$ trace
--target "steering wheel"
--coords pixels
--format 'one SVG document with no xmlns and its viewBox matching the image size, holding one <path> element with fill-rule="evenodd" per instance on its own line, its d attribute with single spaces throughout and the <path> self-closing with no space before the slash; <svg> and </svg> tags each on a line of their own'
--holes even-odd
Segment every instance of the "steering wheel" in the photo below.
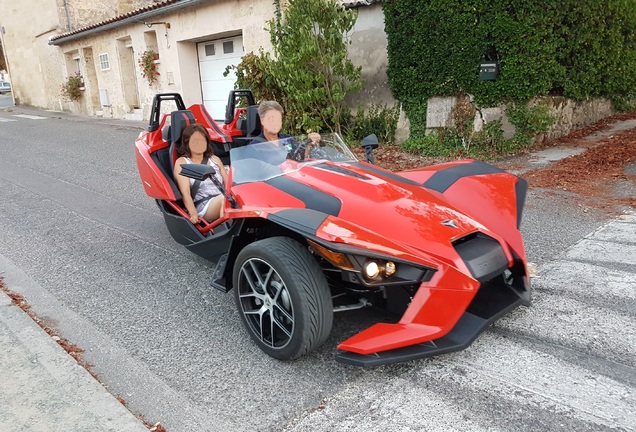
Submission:
<svg viewBox="0 0 636 432">
<path fill-rule="evenodd" d="M 290 154 L 289 158 L 297 161 L 300 162 L 304 161 L 305 157 L 305 149 L 308 144 L 312 142 L 310 138 L 306 139 L 295 148 Z"/>
</svg>

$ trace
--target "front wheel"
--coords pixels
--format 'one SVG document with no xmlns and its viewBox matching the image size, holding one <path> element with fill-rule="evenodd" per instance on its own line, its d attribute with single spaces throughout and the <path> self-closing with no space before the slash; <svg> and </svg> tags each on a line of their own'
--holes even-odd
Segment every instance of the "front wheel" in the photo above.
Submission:
<svg viewBox="0 0 636 432">
<path fill-rule="evenodd" d="M 247 246 L 240 252 L 234 265 L 233 282 L 237 307 L 243 322 L 252 338 L 263 351 L 275 358 L 282 360 L 295 359 L 320 346 L 328 338 L 333 322 L 333 309 L 329 287 L 321 268 L 309 251 L 296 241 L 285 237 L 273 237 L 255 242 Z"/>
</svg>

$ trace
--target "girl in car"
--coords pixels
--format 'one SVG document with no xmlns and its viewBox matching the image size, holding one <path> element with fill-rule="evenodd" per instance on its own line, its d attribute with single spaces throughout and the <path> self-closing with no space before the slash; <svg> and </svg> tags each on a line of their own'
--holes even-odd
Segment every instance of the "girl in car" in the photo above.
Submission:
<svg viewBox="0 0 636 432">
<path fill-rule="evenodd" d="M 213 154 L 213 150 L 208 138 L 208 132 L 202 124 L 191 124 L 184 129 L 181 140 L 181 145 L 177 149 L 177 153 L 181 156 L 175 161 L 174 176 L 182 196 L 183 202 L 190 217 L 191 222 L 195 224 L 202 218 L 210 222 L 222 216 L 224 208 L 224 197 L 217 184 L 227 185 L 227 173 L 220 159 Z M 214 179 L 210 178 L 200 182 L 181 175 L 181 164 L 206 164 L 214 167 L 215 171 Z"/>
</svg>

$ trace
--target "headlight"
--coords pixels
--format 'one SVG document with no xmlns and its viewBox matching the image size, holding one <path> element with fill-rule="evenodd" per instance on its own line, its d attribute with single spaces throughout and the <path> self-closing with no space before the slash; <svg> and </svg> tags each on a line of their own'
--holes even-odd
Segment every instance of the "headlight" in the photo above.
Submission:
<svg viewBox="0 0 636 432">
<path fill-rule="evenodd" d="M 430 280 L 436 269 L 406 261 L 397 261 L 392 257 L 383 257 L 379 254 L 375 256 L 364 250 L 350 247 L 336 247 L 322 245 L 313 240 L 307 239 L 308 244 L 314 252 L 328 261 L 337 268 L 343 271 L 343 280 L 360 283 L 367 286 L 390 285 L 398 285 L 424 282 Z"/>
<path fill-rule="evenodd" d="M 385 266 L 385 275 L 388 276 L 386 277 L 391 276 L 396 272 L 396 268 L 395 263 L 391 262 L 393 261 L 388 261 Z"/>
<path fill-rule="evenodd" d="M 370 261 L 365 264 L 364 269 L 365 274 L 367 278 L 371 279 L 375 279 L 380 273 L 380 268 L 378 264 L 374 261 Z"/>
</svg>

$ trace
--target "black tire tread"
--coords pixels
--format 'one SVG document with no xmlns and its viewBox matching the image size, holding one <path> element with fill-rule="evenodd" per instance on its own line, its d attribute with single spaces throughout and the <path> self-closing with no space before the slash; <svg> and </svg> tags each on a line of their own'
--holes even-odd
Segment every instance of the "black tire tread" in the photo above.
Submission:
<svg viewBox="0 0 636 432">
<path fill-rule="evenodd" d="M 275 266 L 281 264 L 277 270 L 285 280 L 285 284 L 293 284 L 296 292 L 300 298 L 300 304 L 308 310 L 302 312 L 305 318 L 301 336 L 303 343 L 295 352 L 291 353 L 288 359 L 292 360 L 300 357 L 322 345 L 329 336 L 333 322 L 333 308 L 329 288 L 325 277 L 317 261 L 305 247 L 295 240 L 285 237 L 272 237 L 250 244 L 239 255 L 236 262 L 241 263 L 246 258 L 244 253 L 250 256 L 257 254 L 262 258 L 269 257 Z M 237 291 L 236 297 L 238 300 L 238 288 L 234 287 Z"/>
</svg>

